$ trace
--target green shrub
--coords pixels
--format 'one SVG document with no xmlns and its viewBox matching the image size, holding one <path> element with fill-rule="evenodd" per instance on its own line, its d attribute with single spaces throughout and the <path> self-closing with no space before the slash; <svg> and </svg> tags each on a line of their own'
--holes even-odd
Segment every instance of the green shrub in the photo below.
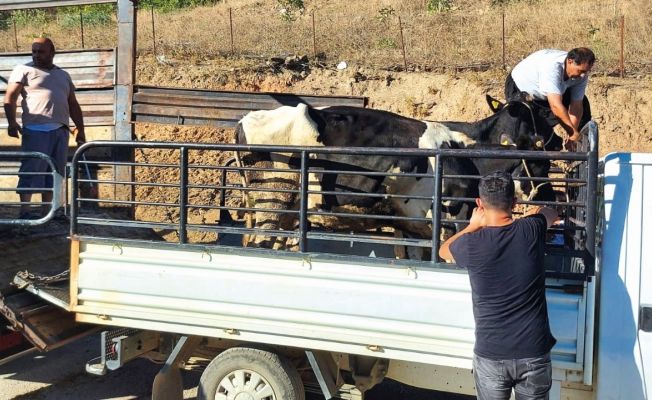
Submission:
<svg viewBox="0 0 652 400">
<path fill-rule="evenodd" d="M 138 2 L 138 7 L 147 9 L 152 7 L 160 11 L 166 12 L 171 11 L 182 8 L 192 7 L 206 5 L 211 5 L 220 1 L 218 0 L 142 0 Z"/>
<path fill-rule="evenodd" d="M 24 26 L 28 25 L 33 26 L 40 26 L 44 25 L 52 19 L 53 10 L 35 9 L 29 9 L 27 10 L 18 10 L 12 11 L 12 18 L 18 26 Z"/>
<path fill-rule="evenodd" d="M 376 18 L 381 22 L 387 22 L 390 18 L 391 17 L 395 15 L 395 10 L 394 8 L 390 6 L 391 7 L 385 7 L 380 9 L 378 12 L 379 15 Z"/>
<path fill-rule="evenodd" d="M 394 49 L 398 47 L 396 41 L 391 38 L 385 37 L 378 40 L 377 45 L 378 48 Z"/>
<path fill-rule="evenodd" d="M 113 23 L 113 16 L 115 12 L 115 5 L 111 4 L 98 4 L 94 5 L 89 5 L 81 7 L 63 7 L 58 14 L 58 23 L 67 28 L 72 28 L 80 26 L 80 12 L 83 19 L 84 25 L 93 25 L 98 26 Z"/>
<path fill-rule="evenodd" d="M 451 0 L 427 0 L 426 7 L 427 10 L 431 12 L 441 13 L 442 12 L 449 11 L 453 6 L 453 1 Z"/>
<path fill-rule="evenodd" d="M 11 13 L 7 12 L 0 12 L 0 30 L 4 31 L 9 29 L 12 25 L 11 17 Z"/>
<path fill-rule="evenodd" d="M 276 0 L 281 8 L 281 18 L 286 21 L 289 22 L 295 21 L 297 17 L 297 13 L 302 13 L 304 9 L 304 0 Z"/>
</svg>

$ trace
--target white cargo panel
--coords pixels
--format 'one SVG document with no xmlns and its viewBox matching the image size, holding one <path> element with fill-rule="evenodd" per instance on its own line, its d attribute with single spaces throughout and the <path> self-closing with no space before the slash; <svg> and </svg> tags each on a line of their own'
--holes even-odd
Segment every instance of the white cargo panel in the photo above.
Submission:
<svg viewBox="0 0 652 400">
<path fill-rule="evenodd" d="M 169 247 L 154 248 L 143 245 L 82 242 L 80 247 L 75 311 L 81 321 L 214 337 L 221 337 L 355 354 L 470 369 L 474 339 L 474 327 L 469 279 L 465 271 L 450 268 L 407 267 L 371 259 L 356 261 L 279 252 L 275 253 L 214 247 L 207 251 Z M 553 332 L 559 342 L 553 351 L 556 368 L 572 371 L 575 380 L 582 380 L 585 308 L 584 293 L 568 293 L 552 288 L 547 294 Z"/>
</svg>

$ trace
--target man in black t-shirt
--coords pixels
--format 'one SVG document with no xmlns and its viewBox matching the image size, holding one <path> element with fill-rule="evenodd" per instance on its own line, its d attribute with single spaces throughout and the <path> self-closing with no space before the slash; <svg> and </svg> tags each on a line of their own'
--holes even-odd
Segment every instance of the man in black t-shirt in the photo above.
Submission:
<svg viewBox="0 0 652 400">
<path fill-rule="evenodd" d="M 468 270 L 471 285 L 476 339 L 474 351 L 473 369 L 478 400 L 509 399 L 513 388 L 517 399 L 547 399 L 552 381 L 550 351 L 556 341 L 550 331 L 545 294 L 544 252 L 546 231 L 557 218 L 557 212 L 549 208 L 539 208 L 535 213 L 520 219 L 512 219 L 512 209 L 514 205 L 514 183 L 509 173 L 497 172 L 481 178 L 479 189 L 480 195 L 468 226 L 442 244 L 438 254 L 444 259 L 456 261 L 457 265 Z"/>
</svg>

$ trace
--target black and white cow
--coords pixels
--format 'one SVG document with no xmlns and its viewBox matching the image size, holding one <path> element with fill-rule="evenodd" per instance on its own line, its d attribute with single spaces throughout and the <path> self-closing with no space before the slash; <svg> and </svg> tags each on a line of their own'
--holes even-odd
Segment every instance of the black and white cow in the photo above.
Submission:
<svg viewBox="0 0 652 400">
<path fill-rule="evenodd" d="M 431 149 L 448 148 L 452 149 L 493 147 L 500 146 L 527 150 L 539 148 L 542 139 L 531 134 L 537 129 L 527 107 L 517 101 L 484 120 L 473 123 L 421 121 L 380 110 L 342 106 L 317 109 L 300 104 L 295 107 L 286 106 L 271 110 L 250 112 L 239 122 L 236 132 L 238 144 L 267 144 L 301 146 L 412 148 Z M 309 200 L 309 207 L 319 207 L 325 209 L 342 206 L 369 208 L 376 206 L 377 198 L 358 196 L 351 193 L 382 193 L 429 197 L 433 194 L 433 180 L 410 177 L 393 177 L 324 173 L 318 178 L 313 176 L 309 181 L 320 184 L 321 190 L 338 193 Z M 336 169 L 345 171 L 422 172 L 432 171 L 434 160 L 423 157 L 383 156 L 360 156 L 341 154 L 318 154 L 313 162 L 327 163 Z M 447 158 L 443 160 L 444 174 L 482 175 L 499 169 L 511 172 L 516 176 L 524 176 L 525 172 L 539 176 L 548 175 L 540 167 L 520 160 L 488 160 Z M 424 217 L 431 211 L 431 200 L 395 198 L 390 199 L 392 211 L 399 216 Z M 297 174 L 285 172 L 253 176 L 250 180 L 254 186 L 259 183 L 261 188 L 270 182 L 287 191 L 296 188 Z M 477 181 L 444 179 L 443 194 L 457 197 L 477 197 Z M 277 195 L 268 192 L 252 200 L 256 207 L 263 209 L 279 209 L 292 203 L 294 199 L 287 192 Z M 262 211 L 256 215 L 256 227 L 263 229 L 290 228 L 292 223 L 278 221 L 278 214 Z M 431 227 L 424 222 L 404 221 L 395 226 L 412 236 L 428 238 L 431 234 Z M 466 219 L 471 209 L 460 204 L 449 204 L 448 208 L 457 218 Z M 272 158 L 265 162 L 286 164 L 288 159 Z"/>
</svg>

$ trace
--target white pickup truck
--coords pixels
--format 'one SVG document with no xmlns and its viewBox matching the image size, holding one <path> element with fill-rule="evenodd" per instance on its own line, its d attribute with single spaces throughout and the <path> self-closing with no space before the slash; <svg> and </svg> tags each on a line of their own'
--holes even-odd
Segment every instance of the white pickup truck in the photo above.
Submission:
<svg viewBox="0 0 652 400">
<path fill-rule="evenodd" d="M 312 378 L 326 398 L 364 398 L 364 392 L 387 377 L 420 388 L 474 395 L 471 367 L 474 333 L 470 286 L 466 273 L 455 266 L 434 261 L 396 260 L 391 250 L 397 244 L 437 247 L 439 235 L 428 241 L 402 241 L 379 228 L 373 232 L 321 232 L 301 222 L 297 231 L 275 232 L 304 242 L 303 252 L 242 248 L 235 242 L 248 229 L 227 220 L 240 207 L 228 206 L 225 197 L 238 191 L 225 178 L 235 167 L 197 161 L 208 154 L 239 148 L 233 145 L 98 142 L 85 145 L 78 152 L 103 146 L 134 153 L 136 162 L 110 161 L 109 166 L 133 166 L 135 178 L 132 182 L 101 179 L 100 162 L 88 162 L 99 177 L 74 177 L 72 186 L 71 255 L 69 280 L 60 283 L 66 295 L 52 296 L 57 284 L 44 285 L 23 277 L 22 286 L 73 314 L 77 322 L 114 327 L 103 334 L 102 358 L 87 365 L 89 372 L 104 373 L 142 355 L 166 362 L 154 383 L 153 399 L 181 398 L 180 366 L 199 349 L 211 349 L 216 356 L 203 373 L 198 394 L 200 399 L 304 399 L 304 382 Z M 592 122 L 587 129 L 587 151 L 575 153 L 498 152 L 504 157 L 549 157 L 570 161 L 575 171 L 552 180 L 573 195 L 559 205 L 567 211 L 565 223 L 551 238 L 547 263 L 547 297 L 552 331 L 558 342 L 552 351 L 554 376 L 551 399 L 649 399 L 652 393 L 652 294 L 646 288 L 652 283 L 651 212 L 647 206 L 652 202 L 652 154 L 615 153 L 597 160 L 597 127 Z M 83 198 L 79 187 L 90 184 L 114 187 L 136 187 L 134 197 L 125 199 Z M 84 211 L 89 202 L 97 206 L 141 207 L 134 219 L 129 213 L 100 217 Z M 142 240 L 126 232 L 152 229 L 169 240 Z M 147 220 L 147 207 L 168 210 L 169 220 Z M 142 172 L 148 168 L 166 169 L 157 182 L 145 181 Z M 146 164 L 156 152 L 168 154 L 174 162 Z M 300 219 L 311 218 L 304 202 L 294 213 Z M 219 221 L 209 224 L 204 217 L 210 212 L 222 213 Z M 213 190 L 213 203 L 202 202 L 200 192 Z M 169 193 L 172 200 L 151 199 L 156 190 Z M 73 168 L 83 170 L 80 153 L 76 154 Z M 270 151 L 269 146 L 248 146 L 248 150 Z M 447 151 L 434 151 L 429 156 L 450 157 Z M 435 192 L 433 205 L 447 199 Z M 109 227 L 109 234 L 87 227 Z M 448 222 L 433 218 L 433 228 Z M 441 184 L 441 172 L 429 177 Z M 214 178 L 211 185 L 201 180 L 204 175 Z M 480 155 L 471 151 L 456 154 L 472 157 Z M 294 148 L 297 153 L 323 150 Z M 215 235 L 210 244 L 205 240 L 207 232 Z M 306 177 L 305 164 L 296 173 Z M 20 316 L 10 316 L 19 326 Z M 307 183 L 299 189 L 306 196 Z"/>
</svg>

